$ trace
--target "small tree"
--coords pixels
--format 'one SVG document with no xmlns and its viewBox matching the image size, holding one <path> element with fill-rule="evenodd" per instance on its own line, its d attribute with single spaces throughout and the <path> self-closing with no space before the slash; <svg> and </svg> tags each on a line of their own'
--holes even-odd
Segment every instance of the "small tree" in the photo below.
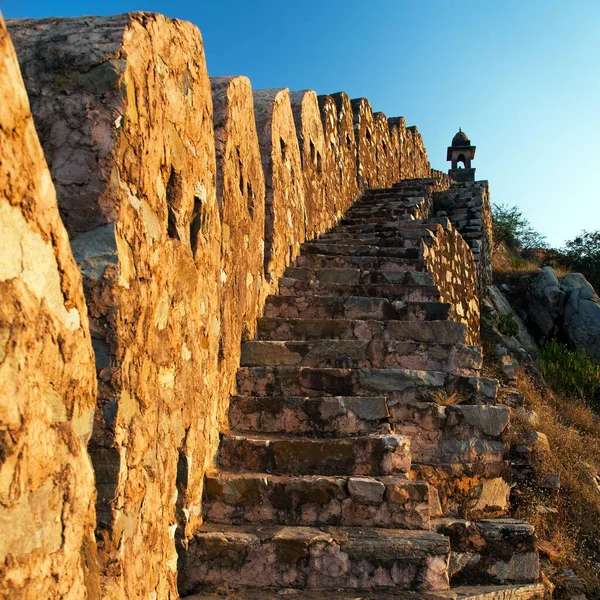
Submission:
<svg viewBox="0 0 600 600">
<path fill-rule="evenodd" d="M 594 231 L 584 231 L 578 236 L 572 240 L 566 242 L 564 247 L 558 251 L 558 259 L 564 266 L 573 271 L 580 272 L 587 278 L 596 290 L 600 290 L 600 230 Z"/>
<path fill-rule="evenodd" d="M 514 250 L 518 247 L 525 249 L 538 248 L 547 248 L 547 243 L 545 237 L 534 230 L 530 223 L 516 206 L 510 207 L 503 205 L 493 204 L 492 209 L 494 244 L 494 250 L 503 242 L 510 248 Z"/>
</svg>

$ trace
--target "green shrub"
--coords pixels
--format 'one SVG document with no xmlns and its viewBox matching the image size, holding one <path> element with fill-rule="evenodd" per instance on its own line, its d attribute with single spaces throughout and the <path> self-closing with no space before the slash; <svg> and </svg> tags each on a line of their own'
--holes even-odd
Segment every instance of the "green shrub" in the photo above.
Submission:
<svg viewBox="0 0 600 600">
<path fill-rule="evenodd" d="M 494 244 L 495 250 L 503 241 L 510 249 L 514 250 L 518 247 L 523 249 L 540 248 L 548 247 L 545 237 L 534 230 L 530 223 L 516 206 L 510 207 L 506 205 L 493 204 L 492 209 L 493 232 Z"/>
<path fill-rule="evenodd" d="M 540 361 L 541 371 L 548 384 L 557 391 L 568 396 L 575 396 L 591 404 L 596 400 L 600 389 L 600 366 L 591 361 L 584 350 L 574 351 L 569 350 L 565 345 L 554 340 L 544 341 L 541 344 Z"/>
<path fill-rule="evenodd" d="M 505 314 L 499 314 L 497 317 L 497 322 L 498 330 L 504 335 L 510 336 L 514 336 L 518 335 L 519 331 L 519 327 L 518 323 L 515 318 L 515 311 L 510 312 Z"/>
<path fill-rule="evenodd" d="M 578 236 L 572 240 L 566 242 L 564 248 L 552 252 L 551 256 L 554 261 L 560 265 L 574 272 L 581 272 L 589 281 L 596 290 L 600 289 L 600 230 L 594 231 L 584 231 Z"/>
</svg>

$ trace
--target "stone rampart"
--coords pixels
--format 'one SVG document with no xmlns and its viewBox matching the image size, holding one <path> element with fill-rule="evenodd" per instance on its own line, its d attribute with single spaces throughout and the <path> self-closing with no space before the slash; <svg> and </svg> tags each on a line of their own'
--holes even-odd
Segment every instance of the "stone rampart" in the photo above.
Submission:
<svg viewBox="0 0 600 600">
<path fill-rule="evenodd" d="M 3 20 L 0 15 L 0 237 L 0 455 L 0 597 L 32 600 L 41 598 L 100 599 L 96 558 L 93 469 L 85 447 L 92 430 L 96 390 L 94 359 L 81 280 L 57 206 L 55 191 L 35 130 L 17 59 Z"/>
<path fill-rule="evenodd" d="M 82 275 L 99 384 L 90 449 L 97 482 L 97 533 L 104 598 L 177 598 L 177 566 L 190 535 L 201 520 L 203 476 L 213 459 L 239 360 L 239 339 L 252 336 L 266 296 L 278 288 L 278 280 L 304 243 L 332 227 L 365 188 L 390 186 L 399 179 L 431 177 L 431 170 L 420 134 L 401 119 L 373 113 L 367 99 L 352 101 L 343 93 L 318 98 L 313 91 L 253 90 L 246 77 L 208 78 L 200 32 L 192 25 L 145 12 L 109 17 L 15 21 L 8 24 L 16 46 L 38 132 L 57 191 L 58 204 Z M 430 262 L 440 271 L 466 258 L 455 230 L 441 230 L 432 236 Z M 430 216 L 430 192 L 414 199 L 416 219 Z M 460 290 L 444 283 L 442 293 L 461 307 Z M 92 512 L 78 508 L 81 520 L 89 526 Z M 448 181 L 427 183 L 430 189 L 446 189 Z M 56 574 L 67 582 L 78 576 L 76 567 L 70 575 Z M 90 499 L 89 471 L 82 498 Z M 78 399 L 89 406 L 89 390 Z"/>
<path fill-rule="evenodd" d="M 489 186 L 487 181 L 476 181 L 474 182 L 452 183 L 448 189 L 434 194 L 434 202 L 437 216 L 444 216 L 448 218 L 466 241 L 471 249 L 477 268 L 480 290 L 484 291 L 492 282 L 492 266 L 491 261 L 493 242 L 492 217 L 489 193 Z"/>
</svg>

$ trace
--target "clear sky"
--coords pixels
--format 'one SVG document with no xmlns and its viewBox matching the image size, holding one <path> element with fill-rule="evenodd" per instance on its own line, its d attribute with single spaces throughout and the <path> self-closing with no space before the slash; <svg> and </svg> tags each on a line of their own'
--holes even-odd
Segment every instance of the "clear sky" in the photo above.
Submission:
<svg viewBox="0 0 600 600">
<path fill-rule="evenodd" d="M 600 0 L 310 0 L 290 2 L 285 0 L 168 0 L 0 0 L 0 8 L 6 18 L 120 13 L 135 10 L 153 11 L 193 22 L 202 31 L 210 75 L 241 74 L 249 76 L 255 88 L 288 87 L 293 90 L 311 88 L 322 94 L 344 90 L 352 97 L 367 96 L 375 111 L 384 111 L 389 117 L 403 115 L 422 132 L 433 167 L 446 170 L 446 148 L 460 125 L 478 148 L 474 163 L 478 179 L 490 179 L 492 202 L 518 206 L 539 232 L 546 235 L 550 243 L 558 246 L 584 229 L 600 229 Z"/>
</svg>

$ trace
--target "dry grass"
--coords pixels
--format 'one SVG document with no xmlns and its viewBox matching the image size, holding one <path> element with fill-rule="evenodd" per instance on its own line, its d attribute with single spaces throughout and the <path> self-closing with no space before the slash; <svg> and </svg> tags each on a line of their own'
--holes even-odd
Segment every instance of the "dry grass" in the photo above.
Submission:
<svg viewBox="0 0 600 600">
<path fill-rule="evenodd" d="M 448 391 L 444 389 L 439 390 L 431 391 L 430 397 L 432 401 L 439 405 L 446 406 L 454 406 L 460 404 L 466 400 L 465 396 L 459 392 L 453 391 Z"/>
<path fill-rule="evenodd" d="M 587 584 L 588 598 L 600 599 L 600 488 L 598 484 L 600 475 L 600 418 L 581 401 L 558 396 L 528 375 L 519 373 L 517 386 L 525 402 L 525 410 L 513 411 L 513 428 L 516 441 L 535 430 L 547 435 L 552 452 L 534 452 L 533 461 L 536 473 L 539 478 L 549 474 L 559 474 L 561 481 L 560 493 L 554 498 L 548 491 L 540 490 L 533 480 L 530 489 L 518 489 L 520 500 L 516 515 L 535 524 L 540 539 L 548 543 L 553 550 L 553 562 L 556 567 L 573 569 Z M 545 511 L 544 506 L 556 509 L 556 513 Z"/>
</svg>

